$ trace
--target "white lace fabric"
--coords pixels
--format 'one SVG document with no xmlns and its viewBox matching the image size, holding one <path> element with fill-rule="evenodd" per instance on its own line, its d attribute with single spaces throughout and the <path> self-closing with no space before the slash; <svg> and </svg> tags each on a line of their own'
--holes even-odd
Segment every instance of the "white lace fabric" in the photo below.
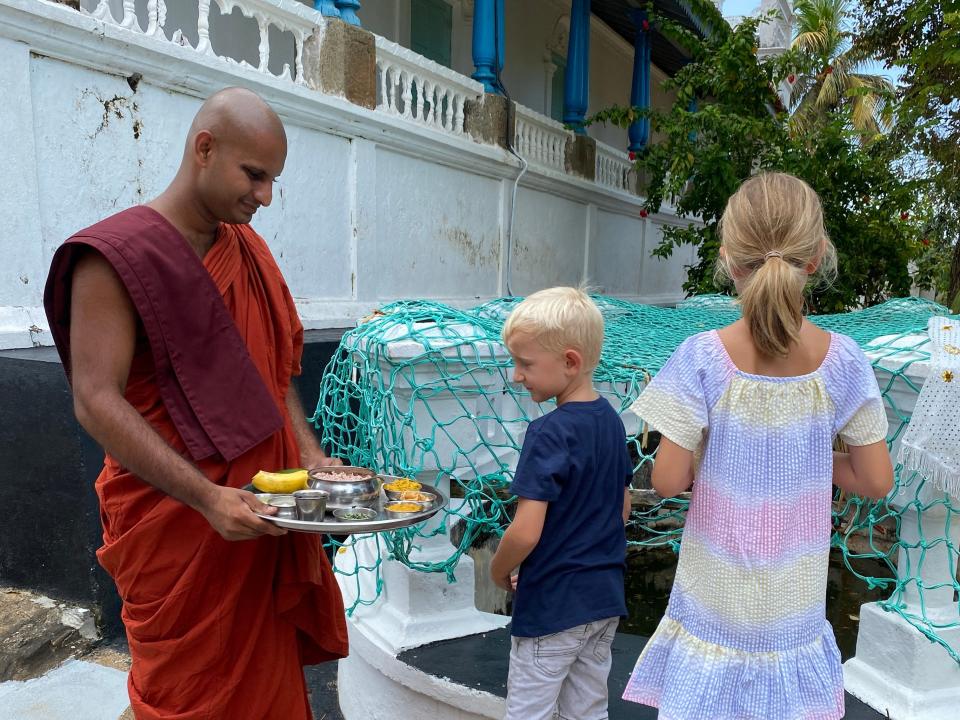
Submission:
<svg viewBox="0 0 960 720">
<path fill-rule="evenodd" d="M 939 316 L 929 319 L 928 332 L 931 343 L 931 361 L 930 372 L 920 392 L 900 449 L 898 460 L 903 466 L 902 477 L 907 478 L 910 472 L 916 471 L 941 491 L 960 499 L 960 321 Z"/>
</svg>

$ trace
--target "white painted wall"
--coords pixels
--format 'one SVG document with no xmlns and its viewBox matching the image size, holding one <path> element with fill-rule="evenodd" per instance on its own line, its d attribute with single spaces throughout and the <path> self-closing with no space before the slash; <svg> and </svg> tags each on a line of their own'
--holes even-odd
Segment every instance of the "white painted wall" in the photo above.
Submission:
<svg viewBox="0 0 960 720">
<path fill-rule="evenodd" d="M 466 307 L 505 293 L 505 234 L 517 161 L 499 148 L 421 127 L 404 118 L 370 110 L 183 46 L 104 23 L 61 6 L 29 0 L 0 0 L 0 94 L 17 102 L 0 103 L 4 163 L 15 180 L 0 197 L 6 229 L 0 240 L 0 349 L 51 343 L 42 308 L 42 290 L 53 251 L 72 233 L 126 207 L 151 199 L 171 181 L 180 160 L 186 130 L 203 97 L 224 86 L 242 84 L 262 94 L 285 119 L 291 150 L 272 205 L 259 212 L 252 225 L 267 239 L 288 281 L 307 328 L 348 327 L 383 302 L 404 298 L 430 298 Z M 674 220 L 669 214 L 639 218 L 642 199 L 573 177 L 531 169 L 522 179 L 517 197 L 512 290 L 521 295 L 549 285 L 587 280 L 610 293 L 641 301 L 668 303 L 680 300 L 686 257 L 673 258 L 666 270 L 647 270 L 645 235 Z M 135 71 L 144 76 L 135 93 L 125 79 Z"/>
</svg>

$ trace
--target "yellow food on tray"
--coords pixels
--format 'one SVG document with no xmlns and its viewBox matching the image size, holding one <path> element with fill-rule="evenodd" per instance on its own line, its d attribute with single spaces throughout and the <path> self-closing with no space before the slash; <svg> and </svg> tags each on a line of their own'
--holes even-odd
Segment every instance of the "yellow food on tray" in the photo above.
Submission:
<svg viewBox="0 0 960 720">
<path fill-rule="evenodd" d="M 307 470 L 301 469 L 292 469 L 277 472 L 259 471 L 252 479 L 253 486 L 262 492 L 278 494 L 287 494 L 307 488 L 308 478 Z"/>
<path fill-rule="evenodd" d="M 392 492 L 413 491 L 418 491 L 422 487 L 420 483 L 408 478 L 401 478 L 384 485 L 384 488 Z"/>
<path fill-rule="evenodd" d="M 404 513 L 410 513 L 420 511 L 423 507 L 415 502 L 395 502 L 386 506 L 386 509 L 393 512 Z"/>
</svg>

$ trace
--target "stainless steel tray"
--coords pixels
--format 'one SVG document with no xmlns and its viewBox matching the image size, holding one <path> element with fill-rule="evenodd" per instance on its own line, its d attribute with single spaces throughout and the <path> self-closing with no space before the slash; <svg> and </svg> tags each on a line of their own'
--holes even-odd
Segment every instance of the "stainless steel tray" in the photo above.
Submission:
<svg viewBox="0 0 960 720">
<path fill-rule="evenodd" d="M 433 516 L 448 504 L 449 498 L 436 487 L 422 483 L 422 491 L 435 494 L 439 500 L 429 508 L 402 518 L 388 517 L 382 507 L 388 501 L 381 486 L 380 496 L 376 504 L 369 507 L 378 513 L 377 518 L 367 521 L 340 521 L 333 517 L 332 510 L 328 510 L 323 521 L 304 521 L 257 514 L 261 517 L 281 527 L 294 531 L 312 533 L 345 534 L 373 533 L 398 529 L 423 522 Z M 271 496 L 269 493 L 260 493 L 251 484 L 243 488 L 255 493 L 262 501 Z M 400 478 L 394 476 L 377 473 L 385 484 Z"/>
</svg>

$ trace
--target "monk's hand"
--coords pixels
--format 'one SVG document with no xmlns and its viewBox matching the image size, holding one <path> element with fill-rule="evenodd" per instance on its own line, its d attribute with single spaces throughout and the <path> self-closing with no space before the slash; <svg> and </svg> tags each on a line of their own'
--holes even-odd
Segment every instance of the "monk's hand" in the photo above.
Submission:
<svg viewBox="0 0 960 720">
<path fill-rule="evenodd" d="M 342 459 L 326 455 L 319 447 L 311 451 L 302 453 L 302 460 L 304 468 L 311 469 L 319 467 L 341 466 L 344 464 Z"/>
<path fill-rule="evenodd" d="M 260 517 L 256 513 L 270 515 L 276 513 L 276 508 L 261 503 L 253 493 L 235 488 L 215 486 L 215 494 L 202 513 L 213 528 L 227 541 L 247 540 L 264 535 L 284 535 L 287 531 Z"/>
</svg>

